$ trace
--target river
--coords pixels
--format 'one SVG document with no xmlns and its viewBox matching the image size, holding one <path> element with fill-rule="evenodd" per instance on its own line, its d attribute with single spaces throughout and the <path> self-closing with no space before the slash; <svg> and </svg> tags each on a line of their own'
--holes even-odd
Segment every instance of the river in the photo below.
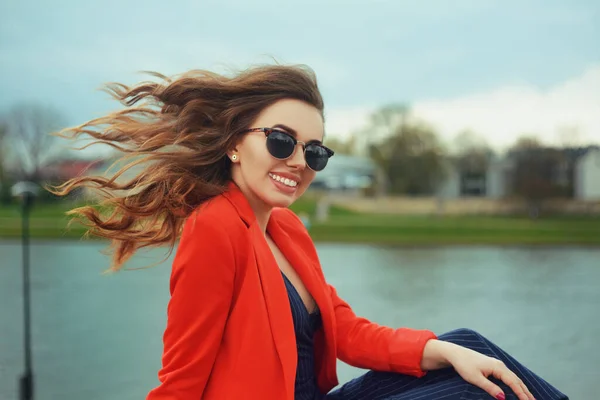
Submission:
<svg viewBox="0 0 600 400">
<path fill-rule="evenodd" d="M 574 399 L 597 399 L 600 353 L 596 340 L 600 337 L 600 249 L 575 247 L 458 247 L 396 248 L 360 245 L 318 244 L 318 250 L 326 276 L 357 313 L 381 324 L 430 329 L 438 333 L 465 327 L 475 329 L 502 347 L 531 369 Z M 99 252 L 106 246 L 103 242 L 43 241 L 33 243 L 31 251 L 32 325 L 32 356 L 37 400 L 67 400 L 142 399 L 157 382 L 156 373 L 160 364 L 162 332 L 164 328 L 171 257 L 165 262 L 148 270 L 126 271 L 112 275 L 101 275 L 109 259 Z M 23 371 L 21 249 L 18 241 L 0 241 L 0 400 L 17 400 L 17 378 Z M 134 268 L 150 264 L 164 258 L 164 248 L 137 255 L 127 267 Z M 343 382 L 364 372 L 339 362 L 339 378 Z"/>
</svg>

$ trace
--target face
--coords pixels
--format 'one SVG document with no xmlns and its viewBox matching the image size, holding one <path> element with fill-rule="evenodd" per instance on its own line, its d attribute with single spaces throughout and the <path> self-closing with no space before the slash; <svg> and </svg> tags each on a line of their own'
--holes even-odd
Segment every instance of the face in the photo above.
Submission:
<svg viewBox="0 0 600 400">
<path fill-rule="evenodd" d="M 232 178 L 244 193 L 253 207 L 267 210 L 273 207 L 287 207 L 303 194 L 317 174 L 306 165 L 302 144 L 298 143 L 292 156 L 284 160 L 275 159 L 268 151 L 265 133 L 260 131 L 247 133 L 234 149 L 228 153 L 231 160 L 236 155 L 232 163 Z M 324 125 L 320 112 L 314 107 L 299 100 L 285 99 L 277 102 L 264 110 L 249 128 L 274 128 L 292 134 L 299 142 L 322 141 L 324 134 Z"/>
</svg>

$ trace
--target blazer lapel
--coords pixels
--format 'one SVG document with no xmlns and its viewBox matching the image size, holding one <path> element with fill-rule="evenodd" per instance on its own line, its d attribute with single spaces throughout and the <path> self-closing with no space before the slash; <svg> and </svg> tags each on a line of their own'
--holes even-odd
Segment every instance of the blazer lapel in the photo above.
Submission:
<svg viewBox="0 0 600 400">
<path fill-rule="evenodd" d="M 324 299 L 325 295 L 323 285 L 317 274 L 313 266 L 313 260 L 305 254 L 294 239 L 290 237 L 288 233 L 275 221 L 269 224 L 267 229 L 273 240 L 300 277 L 302 281 L 319 306 L 320 309 L 325 308 Z"/>
<path fill-rule="evenodd" d="M 252 246 L 260 281 L 274 343 L 281 362 L 286 389 L 289 394 L 288 398 L 293 398 L 297 359 L 297 351 L 293 321 L 287 293 L 281 272 L 274 256 L 256 220 L 253 210 L 243 194 L 235 184 L 230 184 L 229 189 L 224 195 L 232 203 L 247 226 L 252 239 Z"/>
<path fill-rule="evenodd" d="M 309 292 L 313 297 L 319 308 L 321 315 L 325 337 L 325 343 L 330 344 L 335 343 L 334 332 L 333 310 L 328 290 L 326 284 L 317 273 L 315 265 L 318 261 L 309 256 L 298 243 L 298 238 L 292 238 L 280 224 L 272 216 L 267 229 L 276 244 L 296 271 Z M 330 360 L 335 360 L 335 349 L 330 346 L 326 346 L 325 351 L 327 352 L 325 359 Z"/>
<path fill-rule="evenodd" d="M 280 270 L 260 228 L 255 224 L 250 227 L 254 240 L 255 257 L 260 280 L 274 342 L 282 365 L 284 378 L 288 392 L 293 398 L 296 371 L 297 351 L 293 321 L 287 293 Z"/>
<path fill-rule="evenodd" d="M 240 189 L 232 182 L 224 195 L 231 203 L 247 226 L 252 237 L 252 245 L 267 311 L 271 330 L 276 349 L 281 363 L 288 397 L 293 398 L 297 359 L 297 352 L 294 328 L 289 301 L 282 275 L 274 256 L 256 220 L 253 210 Z M 333 309 L 327 283 L 317 274 L 318 260 L 306 253 L 298 243 L 303 241 L 304 237 L 298 238 L 291 236 L 278 222 L 276 217 L 272 214 L 268 224 L 267 229 L 273 240 L 300 277 L 309 292 L 315 300 L 320 310 L 322 320 L 325 343 L 323 360 L 328 363 L 326 369 L 330 381 L 336 381 L 335 370 L 336 357 L 335 352 L 335 331 Z M 312 241 L 308 240 L 305 246 L 313 246 Z"/>
</svg>

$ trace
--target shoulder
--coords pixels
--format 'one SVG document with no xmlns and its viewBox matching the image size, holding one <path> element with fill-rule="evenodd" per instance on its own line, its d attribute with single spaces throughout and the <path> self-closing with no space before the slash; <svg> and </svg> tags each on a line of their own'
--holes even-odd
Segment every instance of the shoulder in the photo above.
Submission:
<svg viewBox="0 0 600 400">
<path fill-rule="evenodd" d="M 229 236 L 230 238 L 246 230 L 246 226 L 239 216 L 234 206 L 221 194 L 210 199 L 195 209 L 187 218 L 184 224 L 182 235 L 185 236 L 209 235 L 210 236 L 214 235 L 218 237 Z"/>
<path fill-rule="evenodd" d="M 217 195 L 204 203 L 191 212 L 184 222 L 180 235 L 173 267 L 174 273 L 183 269 L 189 269 L 190 265 L 196 266 L 207 262 L 225 265 L 234 270 L 239 263 L 243 261 L 246 253 L 245 238 L 248 230 L 234 208 L 221 195 Z M 193 268 L 193 269 L 201 272 L 202 268 Z"/>
</svg>

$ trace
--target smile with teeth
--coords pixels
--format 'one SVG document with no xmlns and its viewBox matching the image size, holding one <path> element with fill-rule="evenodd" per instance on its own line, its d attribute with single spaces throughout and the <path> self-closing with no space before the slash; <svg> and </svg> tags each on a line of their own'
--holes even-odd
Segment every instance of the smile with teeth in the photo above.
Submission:
<svg viewBox="0 0 600 400">
<path fill-rule="evenodd" d="M 282 177 L 278 175 L 271 173 L 269 173 L 269 175 L 272 179 L 285 185 L 291 187 L 296 187 L 298 184 L 298 182 L 294 180 L 287 178 Z"/>
</svg>

